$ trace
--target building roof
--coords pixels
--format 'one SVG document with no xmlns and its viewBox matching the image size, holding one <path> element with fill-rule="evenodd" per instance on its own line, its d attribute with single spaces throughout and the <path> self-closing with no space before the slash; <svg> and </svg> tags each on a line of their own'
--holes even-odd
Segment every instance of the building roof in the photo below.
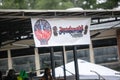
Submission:
<svg viewBox="0 0 120 80">
<path fill-rule="evenodd" d="M 120 21 L 120 10 L 81 10 L 77 11 L 73 10 L 75 11 L 69 10 L 2 10 L 1 8 L 0 13 L 0 47 L 3 47 L 4 46 L 15 42 L 18 41 L 25 39 L 29 39 L 31 42 L 30 38 L 31 39 L 33 38 L 32 34 L 31 19 L 31 18 L 35 17 L 33 18 L 54 18 L 59 17 L 57 18 L 73 17 L 91 17 L 91 25 L 95 28 L 93 29 L 98 29 L 99 25 L 98 24 L 106 23 L 107 24 L 111 22 L 115 22 L 115 23 Z M 109 18 L 112 18 L 110 21 Z M 106 21 L 103 21 L 104 20 Z M 33 41 L 32 42 L 33 44 Z"/>
</svg>

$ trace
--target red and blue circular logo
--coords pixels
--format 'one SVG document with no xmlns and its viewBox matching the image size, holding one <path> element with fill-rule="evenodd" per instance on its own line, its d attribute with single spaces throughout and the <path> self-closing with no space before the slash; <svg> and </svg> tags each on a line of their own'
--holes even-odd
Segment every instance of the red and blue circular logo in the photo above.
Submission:
<svg viewBox="0 0 120 80">
<path fill-rule="evenodd" d="M 52 33 L 51 26 L 48 21 L 43 19 L 38 19 L 40 20 L 37 20 L 34 26 L 34 31 L 35 35 L 40 42 L 41 45 L 45 45 L 48 44 L 48 40 L 50 39 Z"/>
</svg>

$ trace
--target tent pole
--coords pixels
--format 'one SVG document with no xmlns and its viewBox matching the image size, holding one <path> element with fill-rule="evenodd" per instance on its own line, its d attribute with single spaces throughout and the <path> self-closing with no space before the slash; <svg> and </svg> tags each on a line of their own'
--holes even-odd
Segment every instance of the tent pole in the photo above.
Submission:
<svg viewBox="0 0 120 80">
<path fill-rule="evenodd" d="M 65 54 L 66 56 L 65 51 L 65 46 L 63 46 L 62 50 L 63 48 L 62 53 L 63 59 L 63 63 L 64 75 L 64 80 L 66 80 L 66 70 L 65 63 L 66 65 L 65 58 Z"/>
<path fill-rule="evenodd" d="M 79 73 L 78 65 L 77 54 L 77 46 L 74 46 L 73 50 L 74 58 L 75 71 L 76 80 L 79 80 L 79 76 L 80 78 Z"/>
<path fill-rule="evenodd" d="M 52 74 L 53 78 L 55 78 L 55 66 L 53 56 L 54 58 L 54 50 L 52 46 L 50 49 L 50 56 L 51 62 Z"/>
</svg>

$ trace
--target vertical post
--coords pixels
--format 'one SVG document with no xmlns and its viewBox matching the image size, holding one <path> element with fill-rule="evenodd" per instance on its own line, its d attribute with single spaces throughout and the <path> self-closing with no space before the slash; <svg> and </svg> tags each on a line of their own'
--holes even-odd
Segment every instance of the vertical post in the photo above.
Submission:
<svg viewBox="0 0 120 80">
<path fill-rule="evenodd" d="M 63 47 L 64 59 L 65 65 L 67 63 L 67 59 L 65 47 L 64 45 Z"/>
<path fill-rule="evenodd" d="M 8 69 L 12 69 L 13 68 L 12 65 L 12 61 L 11 52 L 12 51 L 8 50 Z"/>
<path fill-rule="evenodd" d="M 73 55 L 74 53 L 74 60 L 75 68 L 75 72 L 76 80 L 79 80 L 79 76 L 80 78 L 79 73 L 78 65 L 77 54 L 77 46 L 74 46 Z"/>
<path fill-rule="evenodd" d="M 64 80 L 66 80 L 66 69 L 65 65 L 67 62 L 66 63 L 66 58 L 65 54 L 66 56 L 65 51 L 65 46 L 63 46 L 62 54 L 63 58 L 63 63 L 64 69 L 63 67 L 64 73 Z"/>
<path fill-rule="evenodd" d="M 116 34 L 117 38 L 117 42 L 118 52 L 118 59 L 120 63 L 120 29 L 117 29 Z"/>
<path fill-rule="evenodd" d="M 52 46 L 50 49 L 50 56 L 51 62 L 52 74 L 53 78 L 55 78 L 55 69 L 54 56 L 54 50 Z"/>
<path fill-rule="evenodd" d="M 92 43 L 92 39 L 91 42 L 89 45 L 90 57 L 90 62 L 95 63 L 95 61 L 94 58 L 95 60 L 94 56 L 94 52 Z"/>
<path fill-rule="evenodd" d="M 38 51 L 38 48 L 34 48 L 35 52 L 35 60 L 36 70 L 37 76 L 40 75 L 40 63 Z"/>
</svg>

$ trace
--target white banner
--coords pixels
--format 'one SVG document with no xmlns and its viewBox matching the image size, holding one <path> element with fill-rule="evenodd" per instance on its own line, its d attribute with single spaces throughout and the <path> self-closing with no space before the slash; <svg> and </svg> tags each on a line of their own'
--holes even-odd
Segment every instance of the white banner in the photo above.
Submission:
<svg viewBox="0 0 120 80">
<path fill-rule="evenodd" d="M 37 18 L 33 18 L 31 19 L 33 34 L 36 48 L 37 47 L 42 47 L 53 46 L 57 46 L 74 45 L 83 45 L 90 44 L 90 31 L 89 31 L 91 19 L 89 18 L 51 18 L 45 19 Z"/>
</svg>

